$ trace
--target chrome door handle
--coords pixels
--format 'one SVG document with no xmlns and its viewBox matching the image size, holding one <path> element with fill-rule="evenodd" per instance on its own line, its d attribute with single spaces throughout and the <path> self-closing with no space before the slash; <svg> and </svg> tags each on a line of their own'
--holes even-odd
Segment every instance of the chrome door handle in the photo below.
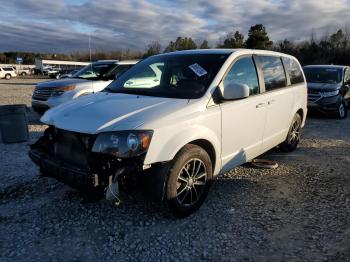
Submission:
<svg viewBox="0 0 350 262">
<path fill-rule="evenodd" d="M 256 108 L 261 108 L 265 106 L 265 103 L 260 103 L 256 105 Z"/>
<path fill-rule="evenodd" d="M 268 101 L 268 104 L 270 105 L 275 102 L 275 100 L 272 100 Z"/>
</svg>

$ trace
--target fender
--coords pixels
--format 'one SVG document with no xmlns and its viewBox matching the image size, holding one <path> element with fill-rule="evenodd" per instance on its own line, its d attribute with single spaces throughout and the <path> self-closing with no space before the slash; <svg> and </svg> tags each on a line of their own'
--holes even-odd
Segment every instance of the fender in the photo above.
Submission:
<svg viewBox="0 0 350 262">
<path fill-rule="evenodd" d="M 213 147 L 215 151 L 216 161 L 215 166 L 214 175 L 218 174 L 221 168 L 221 141 L 219 137 L 215 134 L 215 131 L 205 126 L 196 124 L 197 125 L 189 125 L 183 126 L 175 132 L 169 128 L 160 129 L 155 131 L 152 138 L 151 144 L 146 156 L 144 163 L 146 165 L 153 164 L 158 162 L 162 162 L 171 161 L 180 150 L 183 147 L 187 144 L 191 142 L 199 139 L 208 141 Z M 222 134 L 220 132 L 216 134 Z M 221 129 L 221 122 L 220 127 Z"/>
</svg>

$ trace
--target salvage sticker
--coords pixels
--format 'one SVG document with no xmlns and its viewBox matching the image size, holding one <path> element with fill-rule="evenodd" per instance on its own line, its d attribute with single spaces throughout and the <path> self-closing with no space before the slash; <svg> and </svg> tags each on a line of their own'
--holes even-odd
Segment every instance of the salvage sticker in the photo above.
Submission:
<svg viewBox="0 0 350 262">
<path fill-rule="evenodd" d="M 200 65 L 196 63 L 189 66 L 189 68 L 199 77 L 200 77 L 207 74 L 207 71 L 200 66 Z"/>
</svg>

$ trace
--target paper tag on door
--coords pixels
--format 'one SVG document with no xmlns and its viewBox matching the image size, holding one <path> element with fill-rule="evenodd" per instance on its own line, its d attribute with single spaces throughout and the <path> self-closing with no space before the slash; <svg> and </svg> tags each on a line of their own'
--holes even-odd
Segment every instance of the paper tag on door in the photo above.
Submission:
<svg viewBox="0 0 350 262">
<path fill-rule="evenodd" d="M 207 74 L 207 71 L 200 66 L 200 65 L 196 63 L 189 66 L 189 68 L 199 77 L 200 77 Z"/>
</svg>

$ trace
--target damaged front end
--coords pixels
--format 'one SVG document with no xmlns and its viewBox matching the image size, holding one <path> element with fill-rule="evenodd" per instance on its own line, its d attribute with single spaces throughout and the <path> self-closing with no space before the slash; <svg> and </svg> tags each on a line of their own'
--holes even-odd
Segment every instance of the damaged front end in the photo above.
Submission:
<svg viewBox="0 0 350 262">
<path fill-rule="evenodd" d="M 142 131 L 122 131 L 101 133 L 97 135 L 91 135 L 68 131 L 60 129 L 51 126 L 45 130 L 44 134 L 37 142 L 30 146 L 29 155 L 33 162 L 39 166 L 42 176 L 46 176 L 54 178 L 64 183 L 85 193 L 105 193 L 107 199 L 118 199 L 118 185 L 125 185 L 136 176 L 144 171 L 143 162 L 152 137 L 153 132 L 148 130 Z"/>
</svg>

